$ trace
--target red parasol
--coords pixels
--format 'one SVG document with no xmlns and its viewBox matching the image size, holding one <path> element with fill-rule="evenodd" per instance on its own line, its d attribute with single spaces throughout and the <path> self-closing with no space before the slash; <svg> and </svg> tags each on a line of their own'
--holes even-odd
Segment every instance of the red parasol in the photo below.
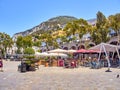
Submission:
<svg viewBox="0 0 120 90">
<path fill-rule="evenodd" d="M 77 53 L 88 53 L 88 50 L 84 49 L 80 49 L 75 52 Z"/>
<path fill-rule="evenodd" d="M 87 50 L 88 53 L 99 53 L 101 51 L 95 50 Z"/>
<path fill-rule="evenodd" d="M 92 50 L 80 49 L 81 50 L 77 50 L 76 53 L 99 53 L 101 51 L 96 50 Z"/>
</svg>

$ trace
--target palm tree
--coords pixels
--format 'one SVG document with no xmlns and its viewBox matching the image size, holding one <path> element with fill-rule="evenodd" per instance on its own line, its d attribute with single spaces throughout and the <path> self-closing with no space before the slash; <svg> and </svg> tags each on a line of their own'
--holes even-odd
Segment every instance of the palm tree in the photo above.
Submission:
<svg viewBox="0 0 120 90">
<path fill-rule="evenodd" d="M 2 56 L 5 56 L 6 57 L 7 48 L 11 48 L 13 44 L 12 38 L 7 34 L 5 33 L 0 33 L 0 46 L 2 54 Z"/>
</svg>

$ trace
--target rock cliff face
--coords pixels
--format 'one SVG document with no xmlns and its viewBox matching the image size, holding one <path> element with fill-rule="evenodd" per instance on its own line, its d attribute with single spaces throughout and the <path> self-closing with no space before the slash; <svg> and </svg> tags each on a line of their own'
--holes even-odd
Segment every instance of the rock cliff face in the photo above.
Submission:
<svg viewBox="0 0 120 90">
<path fill-rule="evenodd" d="M 13 39 L 15 39 L 19 36 L 22 35 L 20 36 L 25 36 L 31 34 L 35 32 L 40 31 L 42 32 L 44 29 L 44 31 L 51 30 L 57 30 L 58 28 L 62 28 L 69 22 L 74 21 L 72 20 L 77 20 L 77 18 L 69 16 L 60 16 L 52 18 L 45 22 L 43 22 L 40 24 L 30 29 L 23 32 L 20 32 L 13 35 Z"/>
<path fill-rule="evenodd" d="M 40 24 L 30 29 L 23 32 L 20 32 L 13 35 L 13 40 L 15 40 L 18 36 L 22 35 L 20 36 L 25 36 L 31 34 L 32 34 L 38 31 L 40 32 L 50 30 L 58 30 L 59 28 L 63 28 L 67 23 L 73 21 L 73 20 L 77 20 L 77 18 L 70 16 L 58 16 L 60 17 L 56 17 L 52 18 L 45 22 L 43 22 Z M 89 22 L 87 23 L 94 24 L 96 19 L 92 19 L 87 21 Z"/>
<path fill-rule="evenodd" d="M 94 26 L 96 23 L 96 19 L 91 19 L 87 20 L 88 23 Z"/>
</svg>

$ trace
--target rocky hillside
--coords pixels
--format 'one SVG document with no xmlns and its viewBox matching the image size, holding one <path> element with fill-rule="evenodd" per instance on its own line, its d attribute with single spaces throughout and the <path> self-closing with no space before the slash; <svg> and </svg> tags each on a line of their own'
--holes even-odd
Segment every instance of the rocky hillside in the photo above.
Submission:
<svg viewBox="0 0 120 90">
<path fill-rule="evenodd" d="M 19 36 L 21 35 L 24 36 L 35 33 L 35 32 L 39 32 L 39 33 L 43 31 L 52 30 L 58 30 L 59 28 L 63 28 L 67 23 L 73 21 L 73 20 L 77 20 L 77 18 L 70 16 L 60 16 L 52 18 L 47 21 L 43 22 L 40 24 L 30 29 L 23 32 L 21 32 L 14 34 L 13 39 L 15 39 Z M 96 19 L 92 19 L 88 20 L 88 23 L 93 24 L 95 23 Z"/>
<path fill-rule="evenodd" d="M 77 20 L 77 18 L 69 16 L 58 16 L 60 17 L 55 17 L 50 19 L 47 21 L 43 22 L 40 24 L 30 29 L 23 32 L 21 32 L 14 34 L 13 38 L 14 38 L 20 35 L 25 36 L 29 34 L 31 34 L 35 32 L 45 30 L 43 31 L 52 30 L 57 30 L 59 28 L 63 28 L 66 24 L 66 23 L 70 22 L 74 20 Z"/>
<path fill-rule="evenodd" d="M 95 25 L 96 23 L 96 19 L 90 19 L 86 21 L 88 22 L 88 23 L 92 25 Z"/>
</svg>

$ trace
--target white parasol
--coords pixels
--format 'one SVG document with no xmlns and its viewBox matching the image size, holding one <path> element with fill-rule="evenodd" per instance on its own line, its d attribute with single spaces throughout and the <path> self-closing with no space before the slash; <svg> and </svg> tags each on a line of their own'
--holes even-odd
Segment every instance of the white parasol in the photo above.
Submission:
<svg viewBox="0 0 120 90">
<path fill-rule="evenodd" d="M 68 57 L 68 55 L 63 53 L 49 53 L 45 52 L 41 53 L 37 52 L 34 54 L 37 56 L 59 56 L 64 57 Z"/>
<path fill-rule="evenodd" d="M 56 49 L 48 51 L 50 53 L 68 53 L 68 50 L 59 49 Z"/>
</svg>

